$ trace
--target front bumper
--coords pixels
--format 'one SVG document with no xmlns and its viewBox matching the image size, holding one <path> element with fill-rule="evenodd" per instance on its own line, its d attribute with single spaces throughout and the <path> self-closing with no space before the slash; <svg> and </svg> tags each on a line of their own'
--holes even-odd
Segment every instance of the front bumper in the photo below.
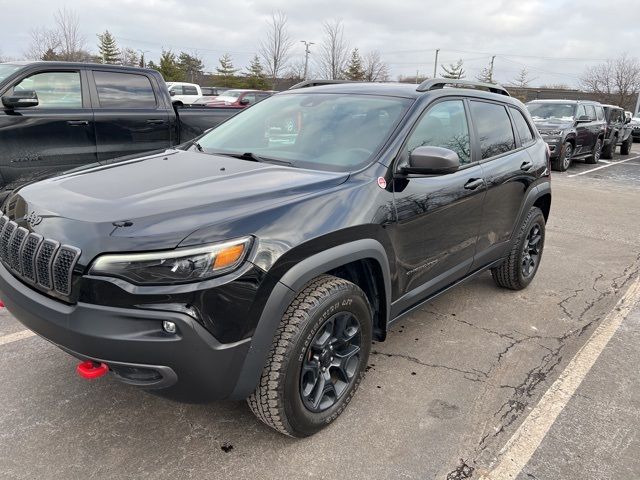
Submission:
<svg viewBox="0 0 640 480">
<path fill-rule="evenodd" d="M 562 138 L 558 137 L 548 136 L 543 136 L 542 138 L 549 147 L 550 153 L 551 158 L 556 158 L 559 156 L 563 143 Z"/>
<path fill-rule="evenodd" d="M 0 296 L 11 313 L 28 328 L 76 357 L 106 363 L 117 379 L 146 388 L 168 388 L 199 397 L 213 400 L 228 398 L 236 385 L 251 342 L 250 338 L 234 343 L 220 343 L 208 331 L 192 318 L 184 313 L 141 309 L 116 308 L 80 302 L 74 305 L 69 305 L 43 295 L 28 287 L 11 275 L 4 266 L 0 263 Z M 161 328 L 164 320 L 173 321 L 177 327 L 177 334 L 168 334 Z"/>
</svg>

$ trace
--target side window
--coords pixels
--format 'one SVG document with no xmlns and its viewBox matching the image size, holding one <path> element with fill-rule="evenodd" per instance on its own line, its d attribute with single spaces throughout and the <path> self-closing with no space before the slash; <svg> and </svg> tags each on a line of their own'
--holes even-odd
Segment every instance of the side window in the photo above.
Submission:
<svg viewBox="0 0 640 480">
<path fill-rule="evenodd" d="M 183 87 L 181 86 L 172 86 L 169 90 L 170 93 L 174 93 L 176 95 L 182 95 L 183 93 Z"/>
<path fill-rule="evenodd" d="M 600 106 L 596 106 L 596 110 L 597 118 L 598 121 L 603 121 L 605 118 L 604 111 L 602 107 Z"/>
<path fill-rule="evenodd" d="M 198 95 L 198 93 L 196 87 L 192 86 L 183 86 L 183 94 L 186 95 Z"/>
<path fill-rule="evenodd" d="M 248 100 L 250 106 L 256 102 L 256 95 L 253 93 L 247 93 L 249 94 L 245 94 L 243 97 L 244 100 Z"/>
<path fill-rule="evenodd" d="M 613 121 L 616 122 L 620 122 L 621 120 L 621 111 L 617 109 L 614 109 L 613 112 Z"/>
<path fill-rule="evenodd" d="M 408 155 L 416 148 L 420 146 L 435 146 L 450 149 L 458 154 L 461 164 L 471 163 L 469 130 L 463 102 L 459 100 L 442 101 L 431 108 L 427 112 L 419 121 L 415 129 L 410 136 L 406 147 Z"/>
<path fill-rule="evenodd" d="M 593 120 L 596 120 L 596 114 L 595 109 L 593 105 L 587 105 L 586 108 L 587 115 Z"/>
<path fill-rule="evenodd" d="M 505 107 L 501 105 L 485 102 L 471 101 L 471 114 L 477 129 L 483 160 L 509 151 L 515 149 L 515 141 L 512 126 Z"/>
<path fill-rule="evenodd" d="M 511 111 L 515 126 L 516 130 L 517 130 L 521 140 L 522 144 L 525 145 L 532 141 L 534 137 L 529 124 L 521 112 L 517 109 L 511 107 Z"/>
<path fill-rule="evenodd" d="M 576 119 L 578 119 L 583 116 L 587 115 L 586 110 L 584 105 L 579 105 L 577 110 Z"/>
<path fill-rule="evenodd" d="M 66 108 L 73 109 L 82 108 L 82 96 L 80 76 L 80 72 L 45 72 L 38 73 L 24 79 L 14 87 L 13 91 L 23 91 L 28 90 L 37 92 L 39 103 L 38 108 Z"/>
<path fill-rule="evenodd" d="M 100 106 L 103 108 L 156 108 L 156 98 L 151 84 L 149 78 L 143 75 L 114 72 L 94 71 L 94 76 L 96 84 Z"/>
</svg>

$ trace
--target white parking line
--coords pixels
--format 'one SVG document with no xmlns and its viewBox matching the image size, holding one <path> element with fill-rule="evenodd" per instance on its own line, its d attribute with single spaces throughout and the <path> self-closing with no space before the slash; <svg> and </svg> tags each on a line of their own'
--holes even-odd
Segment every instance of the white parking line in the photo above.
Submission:
<svg viewBox="0 0 640 480">
<path fill-rule="evenodd" d="M 586 174 L 595 171 L 613 166 L 619 164 L 623 163 L 640 158 L 640 155 L 633 157 L 622 160 L 615 162 L 611 162 L 607 164 L 574 174 L 568 175 L 568 177 L 573 177 Z"/>
<path fill-rule="evenodd" d="M 561 412 L 567 404 L 618 328 L 640 299 L 640 277 L 630 287 L 614 308 L 596 329 L 589 339 L 576 354 L 559 377 L 547 391 L 514 434 L 500 451 L 500 460 L 490 472 L 481 476 L 479 480 L 512 480 L 516 478 L 528 462 Z"/>
<path fill-rule="evenodd" d="M 31 337 L 37 335 L 30 330 L 23 330 L 18 332 L 0 337 L 0 346 Z"/>
</svg>

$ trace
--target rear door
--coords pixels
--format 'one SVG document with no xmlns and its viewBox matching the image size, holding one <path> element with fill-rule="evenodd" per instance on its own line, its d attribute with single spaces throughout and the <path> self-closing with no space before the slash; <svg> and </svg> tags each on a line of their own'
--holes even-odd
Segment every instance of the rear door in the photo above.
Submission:
<svg viewBox="0 0 640 480">
<path fill-rule="evenodd" d="M 592 122 L 580 122 L 576 124 L 576 145 L 575 154 L 580 154 L 588 152 L 592 150 L 592 146 L 596 141 L 592 139 L 591 124 Z M 588 115 L 584 104 L 580 104 L 577 109 L 576 120 Z"/>
<path fill-rule="evenodd" d="M 168 108 L 161 99 L 156 96 L 154 86 L 154 79 L 143 73 L 130 73 L 126 72 L 93 70 L 91 83 L 98 159 L 102 161 L 121 156 L 166 148 L 171 145 L 171 128 Z"/>
<path fill-rule="evenodd" d="M 469 102 L 475 132 L 476 146 L 480 150 L 482 158 L 481 163 L 487 188 L 478 238 L 474 269 L 482 267 L 502 257 L 509 246 L 511 237 L 528 188 L 535 179 L 536 166 L 529 154 L 528 149 L 535 141 L 533 129 L 519 108 L 510 107 L 503 104 L 484 100 L 474 99 Z"/>
<path fill-rule="evenodd" d="M 585 145 L 584 153 L 590 152 L 594 149 L 600 129 L 600 125 L 597 118 L 597 113 L 594 105 L 585 105 L 586 112 L 591 120 L 588 124 L 589 134 L 589 143 Z"/>
<path fill-rule="evenodd" d="M 58 68 L 34 73 L 28 73 L 8 89 L 6 94 L 22 90 L 31 90 L 37 93 L 40 104 L 35 107 L 3 109 L 0 133 L 0 144 L 2 151 L 0 158 L 0 173 L 4 184 L 14 182 L 21 183 L 45 174 L 69 169 L 96 161 L 96 148 L 93 117 L 84 70 L 77 68 Z"/>
</svg>

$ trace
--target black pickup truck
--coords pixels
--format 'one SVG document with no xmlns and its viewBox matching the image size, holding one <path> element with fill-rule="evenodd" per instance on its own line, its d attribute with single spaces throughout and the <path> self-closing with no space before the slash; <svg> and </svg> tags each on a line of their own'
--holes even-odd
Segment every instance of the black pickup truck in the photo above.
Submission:
<svg viewBox="0 0 640 480">
<path fill-rule="evenodd" d="M 62 62 L 13 62 L 0 64 L 0 180 L 1 198 L 18 186 L 53 173 L 115 158 L 170 147 L 190 140 L 237 113 L 237 109 L 218 108 L 214 109 L 202 108 L 174 109 L 165 83 L 161 75 L 155 70 L 110 65 Z"/>
</svg>

